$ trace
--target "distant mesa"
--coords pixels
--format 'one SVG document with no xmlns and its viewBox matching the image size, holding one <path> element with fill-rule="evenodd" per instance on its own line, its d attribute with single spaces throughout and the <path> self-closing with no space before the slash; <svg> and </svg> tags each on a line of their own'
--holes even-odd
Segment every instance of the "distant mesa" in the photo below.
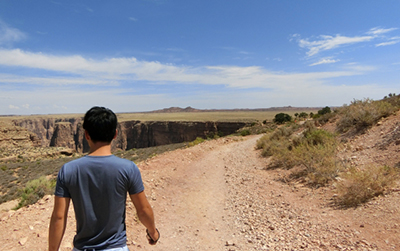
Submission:
<svg viewBox="0 0 400 251">
<path fill-rule="evenodd" d="M 175 107 L 166 108 L 158 110 L 151 111 L 148 113 L 171 113 L 188 112 L 195 112 L 204 111 L 202 110 L 196 109 L 189 106 L 185 108 Z"/>
<path fill-rule="evenodd" d="M 165 108 L 163 109 L 146 112 L 147 113 L 171 113 L 192 112 L 228 112 L 249 111 L 301 111 L 305 109 L 319 109 L 322 107 L 296 107 L 288 106 L 280 107 L 260 108 L 256 108 L 252 109 L 248 108 L 224 109 L 199 109 L 193 108 L 189 106 L 185 108 L 175 107 Z"/>
</svg>

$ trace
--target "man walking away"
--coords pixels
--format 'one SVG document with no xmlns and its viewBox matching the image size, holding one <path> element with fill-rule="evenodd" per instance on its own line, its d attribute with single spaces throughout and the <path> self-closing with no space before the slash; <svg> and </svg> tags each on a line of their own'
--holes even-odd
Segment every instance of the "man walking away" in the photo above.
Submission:
<svg viewBox="0 0 400 251">
<path fill-rule="evenodd" d="M 76 219 L 76 234 L 73 242 L 75 251 L 93 251 L 98 250 L 127 251 L 125 216 L 127 192 L 135 207 L 140 221 L 147 229 L 147 237 L 151 245 L 156 244 L 160 236 L 155 226 L 153 211 L 144 193 L 144 188 L 140 172 L 137 166 L 131 161 L 114 156 L 111 152 L 111 143 L 117 134 L 117 116 L 110 110 L 103 107 L 94 107 L 85 113 L 83 127 L 85 131 L 85 136 L 90 148 L 89 154 L 81 158 L 69 162 L 63 165 L 58 174 L 55 195 L 54 207 L 49 228 L 49 251 L 55 251 L 59 249 L 66 227 L 69 204 L 72 198 Z"/>
</svg>

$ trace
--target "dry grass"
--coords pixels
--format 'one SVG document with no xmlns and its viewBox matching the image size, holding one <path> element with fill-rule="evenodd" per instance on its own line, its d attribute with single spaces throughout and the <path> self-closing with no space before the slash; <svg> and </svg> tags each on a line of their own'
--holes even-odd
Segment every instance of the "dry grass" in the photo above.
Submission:
<svg viewBox="0 0 400 251">
<path fill-rule="evenodd" d="M 296 166 L 300 168 L 295 169 L 289 177 L 293 179 L 301 179 L 310 185 L 317 186 L 323 186 L 335 179 L 341 170 L 340 166 L 336 162 L 336 149 L 338 145 L 335 135 L 324 130 L 314 128 L 311 123 L 307 123 L 300 134 L 293 134 L 299 129 L 294 126 L 288 127 L 281 127 L 274 132 L 261 138 L 257 143 L 257 148 L 262 149 L 262 156 L 271 156 L 272 160 L 269 168 L 281 168 L 290 169 Z"/>
<path fill-rule="evenodd" d="M 374 101 L 370 99 L 366 99 L 362 100 L 355 100 L 348 106 L 344 106 L 338 109 L 338 114 L 340 115 L 340 119 L 337 123 L 337 131 L 341 133 L 345 133 L 354 130 L 357 132 L 363 132 L 379 121 L 382 117 L 386 117 L 394 113 L 398 108 L 394 106 L 390 103 L 383 100 L 378 101 Z"/>
<path fill-rule="evenodd" d="M 348 208 L 349 207 L 355 207 L 370 200 L 374 197 L 381 195 L 398 179 L 399 173 L 398 169 L 385 166 L 369 166 L 361 170 L 360 169 L 352 168 L 342 176 L 343 179 L 337 184 L 338 195 L 335 200 L 335 203 L 340 207 Z"/>
</svg>

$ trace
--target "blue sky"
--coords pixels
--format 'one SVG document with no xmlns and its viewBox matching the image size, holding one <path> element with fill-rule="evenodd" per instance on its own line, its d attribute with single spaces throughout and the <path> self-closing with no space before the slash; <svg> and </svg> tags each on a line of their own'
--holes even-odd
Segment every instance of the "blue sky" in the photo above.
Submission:
<svg viewBox="0 0 400 251">
<path fill-rule="evenodd" d="M 309 0 L 305 1 L 231 0 L 227 1 L 205 0 L 129 0 L 111 1 L 85 0 L 51 1 L 1 0 L 0 5 L 0 114 L 83 113 L 94 105 L 106 106 L 117 112 L 132 112 L 147 111 L 174 106 L 204 109 L 259 108 L 283 106 L 338 106 L 349 103 L 354 99 L 372 98 L 377 100 L 390 93 L 400 93 L 400 1 L 374 1 L 370 0 L 334 1 Z"/>
</svg>

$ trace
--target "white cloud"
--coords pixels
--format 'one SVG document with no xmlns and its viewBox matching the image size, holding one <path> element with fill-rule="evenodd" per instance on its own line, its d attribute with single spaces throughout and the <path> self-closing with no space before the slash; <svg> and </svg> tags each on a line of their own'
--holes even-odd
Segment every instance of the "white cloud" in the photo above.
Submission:
<svg viewBox="0 0 400 251">
<path fill-rule="evenodd" d="M 338 62 L 341 61 L 337 59 L 337 60 L 330 58 L 332 57 L 329 57 L 325 58 L 321 58 L 319 61 L 309 65 L 310 66 L 312 66 L 324 64 L 329 64 Z"/>
<path fill-rule="evenodd" d="M 21 76 L 16 76 L 8 74 L 0 74 L 0 82 L 7 83 L 28 83 L 38 85 L 69 85 L 73 84 L 88 85 L 117 85 L 122 81 L 147 81 L 160 84 L 172 83 L 189 84 L 222 85 L 233 88 L 275 88 L 295 82 L 299 84 L 322 83 L 324 79 L 362 74 L 365 72 L 361 69 L 350 69 L 342 71 L 326 72 L 294 73 L 276 72 L 272 72 L 257 66 L 246 67 L 232 66 L 207 66 L 199 67 L 177 66 L 169 64 L 165 64 L 155 61 L 140 61 L 135 58 L 112 58 L 100 60 L 88 59 L 79 55 L 69 56 L 64 56 L 48 55 L 40 53 L 32 53 L 17 49 L 13 50 L 0 50 L 0 64 L 8 66 L 32 68 L 55 72 L 53 75 L 59 75 L 72 74 L 72 77 L 51 77 L 45 78 L 41 77 Z"/>
<path fill-rule="evenodd" d="M 372 41 L 376 39 L 388 39 L 381 35 L 398 29 L 396 28 L 391 28 L 387 29 L 376 27 L 366 32 L 367 36 L 355 36 L 351 37 L 338 34 L 334 36 L 326 35 L 321 35 L 316 39 L 313 40 L 309 39 L 300 39 L 300 35 L 296 34 L 292 36 L 291 40 L 293 39 L 297 39 L 299 46 L 302 48 L 309 49 L 306 53 L 309 57 L 313 56 L 321 52 L 331 50 L 340 47 L 353 44 L 368 42 Z M 394 44 L 396 43 L 392 41 L 388 41 L 377 44 L 376 46 L 382 46 Z"/>
<path fill-rule="evenodd" d="M 24 83 L 36 85 L 59 85 L 57 86 L 66 85 L 105 85 L 109 86 L 113 85 L 117 85 L 117 83 L 110 80 L 105 80 L 89 78 L 75 77 L 46 77 L 48 78 L 40 77 L 30 77 L 22 76 L 7 74 L 0 74 L 0 83 L 4 83 L 8 84 L 15 83 L 13 84 Z"/>
<path fill-rule="evenodd" d="M 128 19 L 132 21 L 136 21 L 134 22 L 138 21 L 138 19 L 133 17 L 129 17 Z"/>
<path fill-rule="evenodd" d="M 389 39 L 392 41 L 384 42 L 374 45 L 377 47 L 384 46 L 392 45 L 396 44 L 400 42 L 400 37 L 393 37 Z"/>
<path fill-rule="evenodd" d="M 390 32 L 394 30 L 396 30 L 399 28 L 391 28 L 387 29 L 376 27 L 371 29 L 366 33 L 369 34 L 374 35 L 378 35 Z"/>
<path fill-rule="evenodd" d="M 303 48 L 305 48 L 309 50 L 307 53 L 308 56 L 312 56 L 317 54 L 322 51 L 325 51 L 337 48 L 341 46 L 358 43 L 370 41 L 374 39 L 374 37 L 372 36 L 362 36 L 350 37 L 342 36 L 338 34 L 338 35 L 335 36 L 321 35 L 319 40 L 311 41 L 307 39 L 300 39 L 299 42 L 299 46 Z"/>
<path fill-rule="evenodd" d="M 14 42 L 16 42 L 22 40 L 26 38 L 26 35 L 22 32 L 17 29 L 10 27 L 5 23 L 1 20 L 0 21 L 0 45 L 8 45 Z"/>
<path fill-rule="evenodd" d="M 21 105 L 22 108 L 29 109 L 30 105 L 29 104 L 28 104 Z"/>
<path fill-rule="evenodd" d="M 393 41 L 380 43 L 375 45 L 376 47 L 385 46 L 392 45 L 396 44 L 400 42 L 400 40 L 398 41 Z"/>
<path fill-rule="evenodd" d="M 9 109 L 19 109 L 19 107 L 18 106 L 10 105 L 9 104 Z"/>
</svg>

